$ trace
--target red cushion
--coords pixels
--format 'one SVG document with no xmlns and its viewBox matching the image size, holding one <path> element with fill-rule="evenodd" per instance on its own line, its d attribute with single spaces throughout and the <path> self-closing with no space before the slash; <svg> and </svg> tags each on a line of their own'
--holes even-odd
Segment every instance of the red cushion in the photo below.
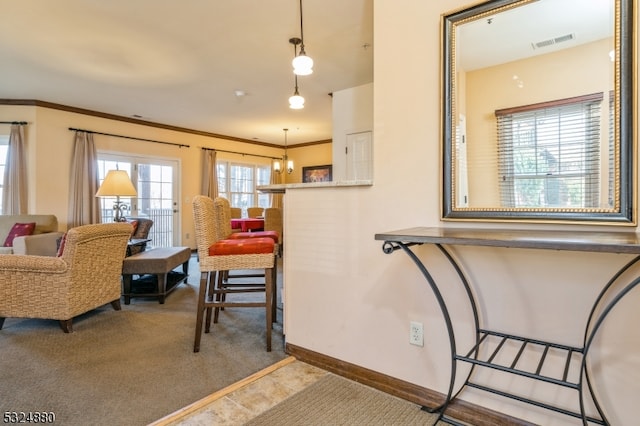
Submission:
<svg viewBox="0 0 640 426">
<path fill-rule="evenodd" d="M 252 238 L 250 239 L 235 239 L 221 240 L 212 245 L 209 249 L 209 256 L 224 255 L 258 254 L 266 254 L 274 252 L 274 241 L 270 238 Z"/>
<path fill-rule="evenodd" d="M 275 243 L 279 243 L 279 235 L 277 231 L 258 231 L 254 232 L 242 232 L 232 233 L 227 239 L 261 238 L 271 238 Z"/>
<path fill-rule="evenodd" d="M 58 257 L 62 256 L 64 249 L 64 245 L 65 247 L 67 233 L 64 233 L 60 238 L 58 246 L 57 257 Z"/>
<path fill-rule="evenodd" d="M 6 238 L 4 243 L 4 247 L 12 247 L 14 238 L 18 236 L 23 236 L 32 235 L 35 228 L 35 221 L 30 223 L 15 223 Z"/>
<path fill-rule="evenodd" d="M 127 220 L 127 222 L 131 224 L 133 228 L 132 230 L 131 237 L 132 238 L 133 238 L 137 231 L 138 225 L 138 220 Z"/>
</svg>

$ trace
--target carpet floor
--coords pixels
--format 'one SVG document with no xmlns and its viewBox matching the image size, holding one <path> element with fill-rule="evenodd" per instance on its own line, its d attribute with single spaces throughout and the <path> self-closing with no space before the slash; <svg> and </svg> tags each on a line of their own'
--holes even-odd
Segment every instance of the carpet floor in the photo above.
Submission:
<svg viewBox="0 0 640 426">
<path fill-rule="evenodd" d="M 181 284 L 161 305 L 154 299 L 133 298 L 130 305 L 122 305 L 122 311 L 115 311 L 108 305 L 74 319 L 74 333 L 64 334 L 56 321 L 29 319 L 7 319 L 0 334 L 0 412 L 53 412 L 58 425 L 146 425 L 285 358 L 281 324 L 274 324 L 272 353 L 265 350 L 264 310 L 252 308 L 227 309 L 221 314 L 220 323 L 212 325 L 211 334 L 203 334 L 200 353 L 193 353 L 196 301 L 198 281 L 197 263 L 192 262 L 189 284 Z"/>
</svg>

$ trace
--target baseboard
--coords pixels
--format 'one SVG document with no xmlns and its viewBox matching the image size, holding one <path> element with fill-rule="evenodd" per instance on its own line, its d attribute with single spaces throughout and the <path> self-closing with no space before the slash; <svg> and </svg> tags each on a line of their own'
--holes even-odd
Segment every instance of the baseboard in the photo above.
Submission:
<svg viewBox="0 0 640 426">
<path fill-rule="evenodd" d="M 425 407 L 438 407 L 446 399 L 443 394 L 381 373 L 291 344 L 286 343 L 285 352 L 299 360 L 339 375 Z M 474 404 L 459 400 L 454 400 L 449 404 L 446 414 L 462 422 L 478 426 L 493 426 L 497 425 L 516 426 L 533 426 L 533 424 Z"/>
</svg>

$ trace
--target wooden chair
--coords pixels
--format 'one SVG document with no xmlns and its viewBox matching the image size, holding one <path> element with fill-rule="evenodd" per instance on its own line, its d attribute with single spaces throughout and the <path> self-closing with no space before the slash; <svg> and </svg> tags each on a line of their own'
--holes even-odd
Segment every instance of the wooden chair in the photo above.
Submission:
<svg viewBox="0 0 640 426">
<path fill-rule="evenodd" d="M 121 284 L 122 267 L 128 241 L 132 231 L 132 225 L 125 223 L 107 223 L 81 226 L 69 230 L 64 238 L 61 257 L 22 255 L 0 255 L 0 330 L 6 318 L 34 318 L 58 320 L 61 327 L 66 334 L 72 332 L 72 321 L 74 317 L 108 303 L 116 310 L 120 310 Z"/>
<path fill-rule="evenodd" d="M 248 207 L 247 209 L 248 217 L 251 218 L 255 218 L 263 216 L 263 210 L 265 210 L 261 207 Z"/>
<path fill-rule="evenodd" d="M 266 343 L 267 351 L 271 351 L 271 336 L 273 317 L 272 307 L 275 284 L 273 271 L 275 263 L 275 244 L 273 239 L 268 237 L 245 239 L 240 238 L 225 239 L 226 226 L 230 228 L 230 212 L 218 203 L 218 207 L 211 198 L 198 194 L 193 201 L 193 209 L 198 256 L 201 274 L 198 298 L 197 316 L 194 346 L 194 352 L 199 352 L 203 321 L 206 321 L 205 334 L 210 331 L 212 309 L 215 310 L 214 323 L 217 322 L 220 309 L 227 307 L 252 307 L 265 308 L 266 316 Z M 232 287 L 223 284 L 223 274 L 232 270 L 264 270 L 263 283 L 249 283 Z M 234 302 L 225 296 L 236 293 L 255 293 L 265 292 L 264 300 L 256 301 L 239 300 Z"/>
</svg>

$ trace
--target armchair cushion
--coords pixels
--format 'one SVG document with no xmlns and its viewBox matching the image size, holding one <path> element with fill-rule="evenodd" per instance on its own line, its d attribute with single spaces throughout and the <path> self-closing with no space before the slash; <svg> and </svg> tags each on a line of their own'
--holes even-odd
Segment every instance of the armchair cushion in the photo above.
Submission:
<svg viewBox="0 0 640 426">
<path fill-rule="evenodd" d="M 12 253 L 22 255 L 56 256 L 57 250 L 57 240 L 64 234 L 61 232 L 49 232 L 47 233 L 30 235 L 28 236 L 16 236 L 13 242 Z"/>
<path fill-rule="evenodd" d="M 34 231 L 36 224 L 34 221 L 29 223 L 15 223 L 11 229 L 4 242 L 4 247 L 12 247 L 13 245 L 14 238 L 18 236 L 23 236 L 32 235 Z"/>
</svg>

